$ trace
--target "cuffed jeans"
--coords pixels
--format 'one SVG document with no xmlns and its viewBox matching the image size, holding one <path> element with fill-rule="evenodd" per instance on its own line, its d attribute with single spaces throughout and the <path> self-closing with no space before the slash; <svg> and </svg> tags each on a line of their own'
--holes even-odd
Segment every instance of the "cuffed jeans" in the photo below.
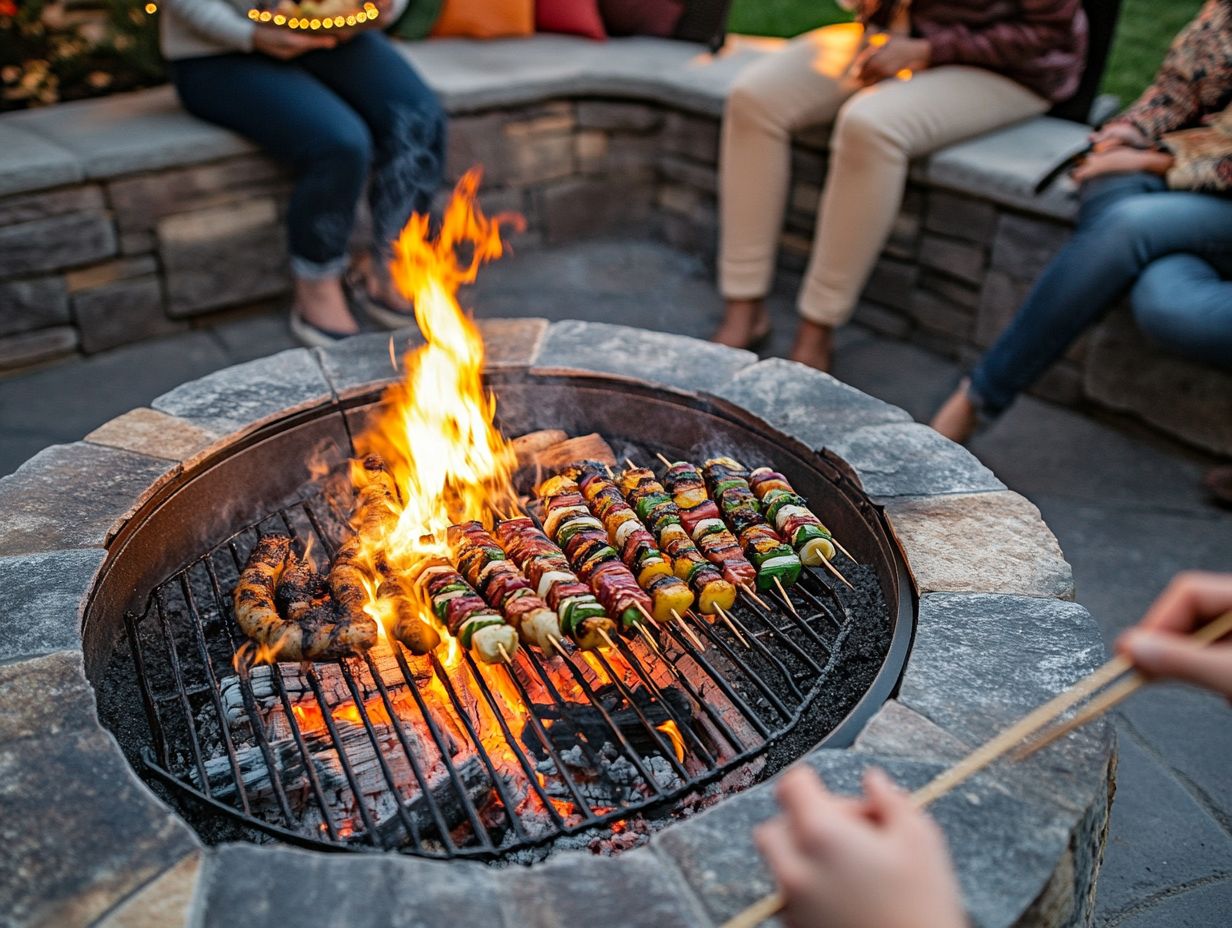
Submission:
<svg viewBox="0 0 1232 928">
<path fill-rule="evenodd" d="M 234 53 L 173 61 L 171 75 L 185 109 L 197 116 L 248 137 L 277 158 L 290 162 L 297 174 L 288 209 L 289 250 L 295 275 L 312 279 L 340 275 L 346 266 L 348 241 L 355 223 L 356 209 L 367 182 L 376 250 L 386 252 L 412 212 L 427 212 L 442 179 L 446 121 L 435 96 L 381 32 L 366 31 L 332 49 L 313 51 L 286 62 L 261 54 Z"/>
<path fill-rule="evenodd" d="M 1005 410 L 1020 392 L 1034 382 L 1087 329 L 1109 311 L 1119 296 L 1130 290 L 1134 317 L 1144 332 L 1163 347 L 1193 359 L 1232 368 L 1232 273 L 1232 200 L 1208 194 L 1167 190 L 1163 178 L 1145 173 L 1104 176 L 1084 185 L 1076 232 L 1043 271 L 1012 321 L 972 371 L 970 393 L 983 413 L 994 416 Z"/>
</svg>

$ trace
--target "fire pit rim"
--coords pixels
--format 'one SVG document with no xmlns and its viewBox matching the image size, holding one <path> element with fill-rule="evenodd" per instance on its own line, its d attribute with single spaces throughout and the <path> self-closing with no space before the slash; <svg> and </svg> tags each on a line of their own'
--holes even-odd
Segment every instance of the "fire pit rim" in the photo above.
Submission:
<svg viewBox="0 0 1232 928">
<path fill-rule="evenodd" d="M 14 761 L 20 753 L 64 776 L 61 814 L 41 836 L 10 844 L 0 854 L 22 857 L 5 863 L 44 866 L 27 887 L 0 888 L 0 898 L 11 912 L 40 918 L 52 914 L 87 923 L 122 906 L 155 906 L 167 893 L 170 880 L 183 893 L 185 918 L 193 907 L 226 908 L 217 891 L 224 873 L 251 866 L 257 855 L 272 867 L 289 860 L 308 873 L 319 864 L 305 859 L 325 856 L 283 849 L 219 847 L 207 851 L 180 820 L 139 782 L 109 735 L 101 728 L 90 701 L 82 712 L 81 699 L 93 697 L 83 672 L 81 640 L 68 646 L 60 629 L 47 646 L 29 646 L 0 665 L 0 692 L 25 715 L 0 728 L 0 760 Z M 731 821 L 747 823 L 763 818 L 773 809 L 767 782 L 720 804 L 717 808 L 666 831 L 649 846 L 604 862 L 564 852 L 532 872 L 536 878 L 516 877 L 518 884 L 535 883 L 555 899 L 549 879 L 560 867 L 620 867 L 643 874 L 652 860 L 653 883 L 645 892 L 675 899 L 682 922 L 703 925 L 706 918 L 717 921 L 767 888 L 764 871 L 750 873 L 750 852 L 742 834 L 731 833 Z M 1106 728 L 1099 728 L 1077 739 L 1100 756 L 1104 767 L 1086 771 L 1072 786 L 1076 794 L 1064 802 L 1057 798 L 1039 837 L 973 832 L 968 836 L 1012 854 L 1032 843 L 1035 868 L 1012 892 L 999 894 L 996 882 L 975 902 L 985 911 L 1000 911 L 1003 923 L 1013 922 L 1044 887 L 1057 857 L 1073 859 L 1106 824 L 1107 779 L 1112 765 L 1112 748 Z M 114 545 L 114 531 L 108 530 L 94 543 L 53 543 L 49 551 L 7 550 L 0 560 L 0 576 L 13 577 L 30 570 L 47 582 L 30 586 L 3 585 L 5 612 L 71 622 L 79 636 L 83 601 L 94 590 L 105 549 Z M 827 770 L 841 786 L 850 785 L 850 772 L 874 759 L 905 776 L 925 774 L 945 757 L 938 733 L 960 738 L 904 704 L 892 701 L 872 720 L 878 736 L 847 750 L 817 750 L 803 761 Z M 207 459 L 211 446 L 235 441 L 261 427 L 261 418 L 222 435 L 187 416 L 168 415 L 168 426 L 196 429 L 200 447 L 177 462 L 127 448 L 129 454 L 151 462 L 150 471 L 162 474 L 143 489 L 122 483 L 98 502 L 120 527 L 158 484 Z M 7 518 L 21 517 L 42 504 L 20 496 L 35 480 L 60 481 L 69 475 L 89 484 L 97 479 L 92 466 L 110 460 L 114 446 L 125 448 L 118 438 L 107 438 L 108 446 L 85 443 L 66 447 L 66 462 L 49 456 L 33 459 L 18 474 L 0 481 L 0 503 L 12 502 Z M 994 610 L 1029 607 L 1072 618 L 1074 641 L 1100 642 L 1097 629 L 1081 608 L 1047 598 L 1068 594 L 1051 586 L 1023 599 L 1022 590 L 1006 582 L 1011 596 L 974 590 L 936 593 L 926 588 L 920 607 L 931 615 L 953 600 Z M 532 321 L 523 329 L 528 346 L 520 357 L 497 366 L 530 370 L 551 329 Z M 60 860 L 68 848 L 55 845 L 59 828 L 68 834 L 97 819 L 100 843 L 75 847 L 68 861 Z M 316 365 L 328 387 L 327 398 L 313 407 L 338 405 L 341 396 L 322 365 L 323 353 L 298 350 L 289 353 L 288 363 Z M 717 821 L 728 835 L 701 870 L 689 855 Z M 460 871 L 447 876 L 445 864 L 399 858 L 385 867 L 424 867 L 423 876 L 449 886 Z M 495 893 L 511 871 L 487 872 L 466 895 L 480 902 L 487 891 Z M 735 854 L 745 878 L 715 896 L 706 882 L 729 872 Z M 50 736 L 63 730 L 79 736 L 78 752 L 68 759 L 55 754 Z M 973 487 L 969 492 L 1010 513 L 1016 494 Z M 987 800 L 1004 794 L 1008 785 L 993 777 L 973 785 L 969 795 Z M 921 755 L 918 744 L 895 757 L 895 737 L 907 744 L 922 731 L 935 740 Z M 901 518 L 892 510 L 890 520 L 897 530 L 930 518 L 906 509 Z M 22 687 L 33 682 L 45 691 L 36 706 L 20 701 Z M 946 823 L 960 829 L 971 827 L 970 810 L 958 809 Z M 110 861 L 121 860 L 122 876 L 90 863 L 91 855 Z M 759 366 L 741 352 L 732 352 L 734 369 L 740 371 Z M 956 500 L 955 490 L 915 496 L 913 500 L 935 497 L 948 504 Z M 924 679 L 928 671 L 913 656 L 907 670 Z M 1069 890 L 1076 898 L 1091 887 L 1080 880 Z M 348 870 L 369 864 L 328 858 Z M 509 904 L 529 914 L 518 890 Z M 129 820 L 129 834 L 116 840 L 120 820 Z M 596 342 L 617 327 L 596 325 Z M 925 551 L 906 543 L 909 563 Z M 111 786 L 100 795 L 98 783 L 84 785 L 88 775 Z M 816 388 L 824 394 L 828 380 L 817 374 Z M 74 561 L 72 570 L 57 569 L 66 561 Z M 40 895 L 37 910 L 28 892 Z M 21 905 L 7 905 L 13 892 Z M 506 326 L 519 329 L 519 321 L 505 321 Z M 67 872 L 75 878 L 53 882 Z"/>
</svg>

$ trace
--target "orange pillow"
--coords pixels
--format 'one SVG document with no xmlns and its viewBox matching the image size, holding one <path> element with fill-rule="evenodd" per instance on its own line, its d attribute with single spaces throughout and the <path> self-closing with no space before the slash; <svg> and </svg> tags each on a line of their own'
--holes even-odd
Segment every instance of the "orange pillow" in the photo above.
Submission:
<svg viewBox="0 0 1232 928">
<path fill-rule="evenodd" d="M 432 36 L 441 37 L 493 38 L 513 36 L 528 36 L 534 33 L 534 0 L 445 0 L 441 13 L 432 31 Z"/>
</svg>

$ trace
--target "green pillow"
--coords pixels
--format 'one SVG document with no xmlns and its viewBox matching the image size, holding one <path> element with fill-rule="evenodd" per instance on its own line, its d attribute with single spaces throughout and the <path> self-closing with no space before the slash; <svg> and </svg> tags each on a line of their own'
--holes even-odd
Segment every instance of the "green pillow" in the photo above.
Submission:
<svg viewBox="0 0 1232 928">
<path fill-rule="evenodd" d="M 388 31 L 392 35 L 403 39 L 414 40 L 423 39 L 430 35 L 432 29 L 440 15 L 444 0 L 410 0 L 404 12 Z"/>
</svg>

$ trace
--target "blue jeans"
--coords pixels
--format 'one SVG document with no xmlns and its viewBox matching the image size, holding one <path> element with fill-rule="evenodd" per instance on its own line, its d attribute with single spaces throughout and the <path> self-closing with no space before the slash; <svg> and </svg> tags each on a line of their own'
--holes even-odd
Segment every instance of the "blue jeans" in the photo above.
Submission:
<svg viewBox="0 0 1232 928">
<path fill-rule="evenodd" d="M 1130 287 L 1135 318 L 1145 333 L 1164 347 L 1191 358 L 1224 367 L 1232 367 L 1232 257 L 1232 201 L 1215 195 L 1167 190 L 1161 177 L 1144 173 L 1100 177 L 1084 185 L 1076 232 L 1040 275 L 1016 316 L 972 371 L 970 394 L 983 413 L 993 417 L 1009 406 L 1017 394 L 1034 382 L 1083 332 L 1101 318 Z"/>
<path fill-rule="evenodd" d="M 289 246 L 293 270 L 297 276 L 315 278 L 337 276 L 345 269 L 348 241 L 355 222 L 356 207 L 371 173 L 368 191 L 377 250 L 387 249 L 413 211 L 426 212 L 442 180 L 446 119 L 433 93 L 380 32 L 366 31 L 332 49 L 313 51 L 286 62 L 260 54 L 234 53 L 173 61 L 170 72 L 184 107 L 192 114 L 248 137 L 277 158 L 290 162 L 297 175 L 288 210 Z"/>
</svg>

